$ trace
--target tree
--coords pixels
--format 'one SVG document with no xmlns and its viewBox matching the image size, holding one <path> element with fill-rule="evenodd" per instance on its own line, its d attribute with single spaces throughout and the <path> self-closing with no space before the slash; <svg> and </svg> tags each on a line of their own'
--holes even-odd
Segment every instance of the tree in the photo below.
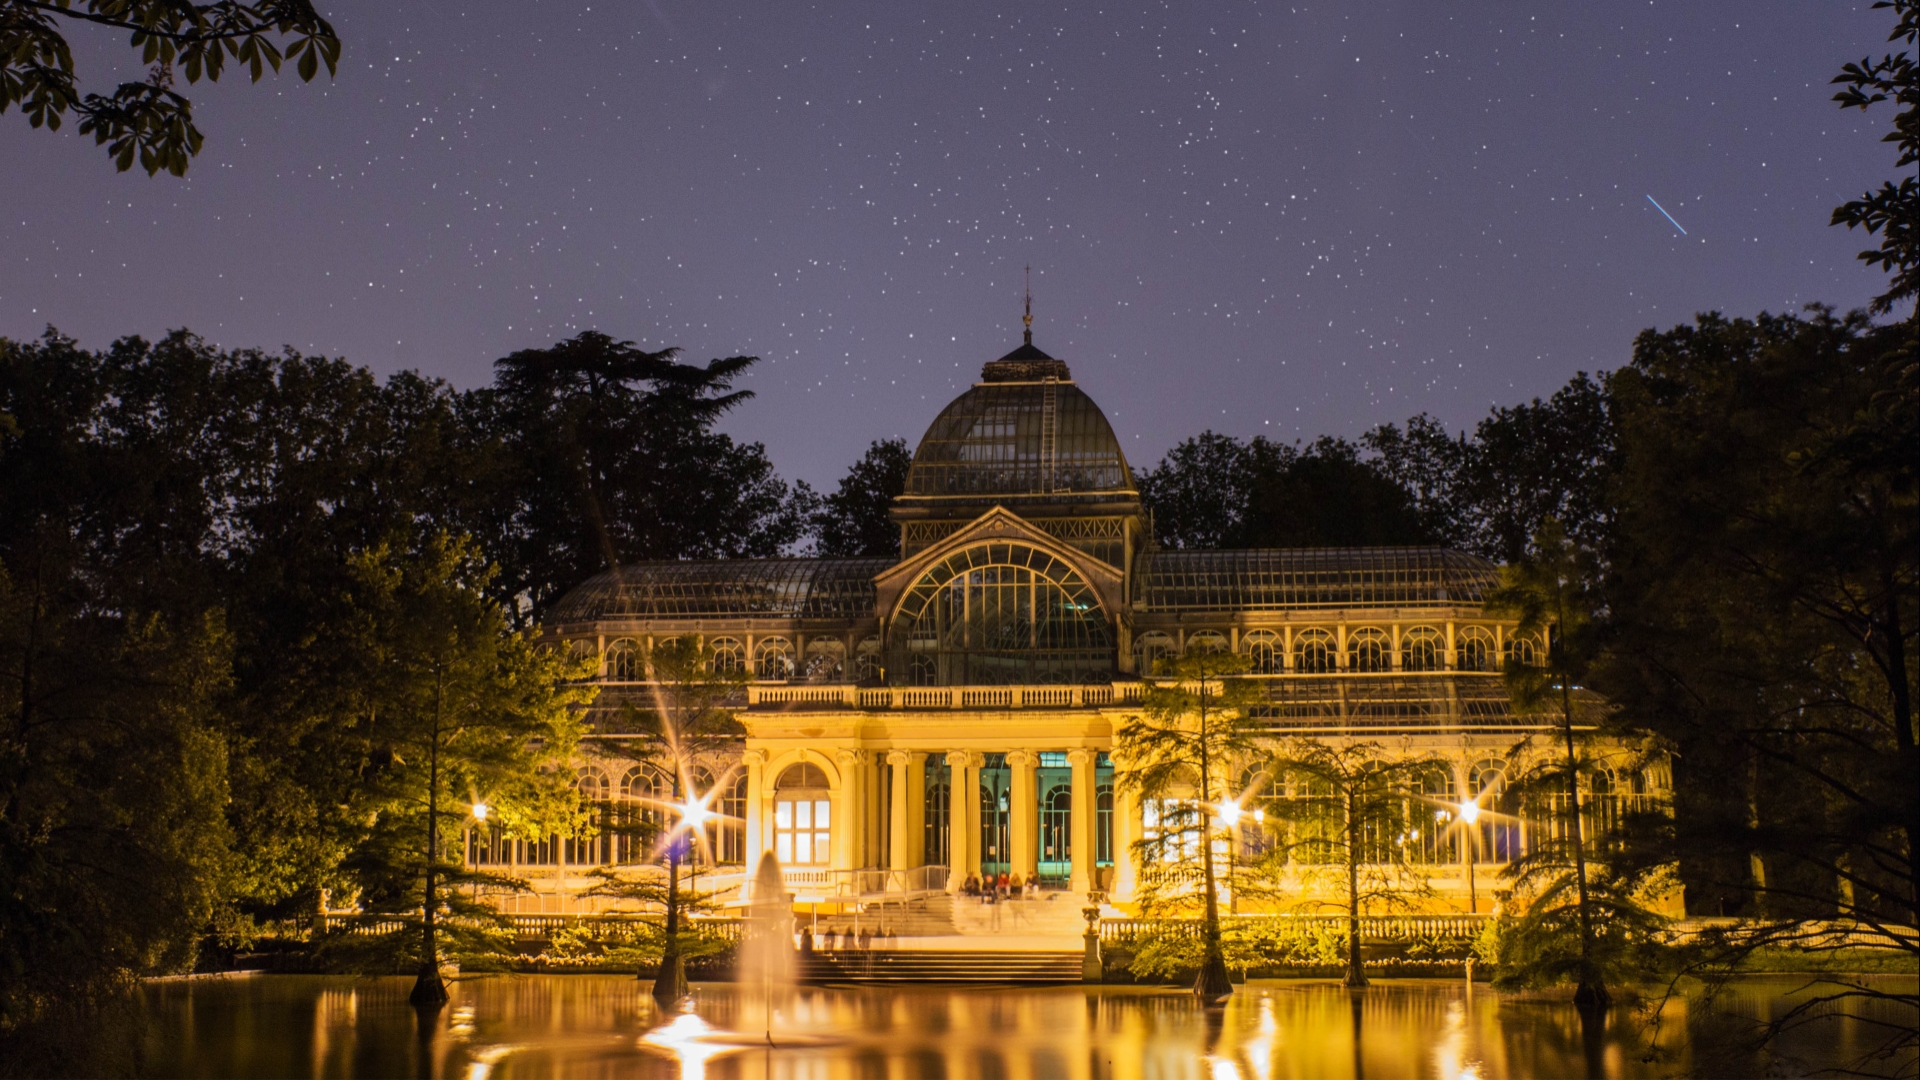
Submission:
<svg viewBox="0 0 1920 1080">
<path fill-rule="evenodd" d="M 219 80 L 229 58 L 248 69 L 254 82 L 291 59 L 302 81 L 312 81 L 323 62 L 331 77 L 336 71 L 341 45 L 331 26 L 307 0 L 225 0 L 208 4 L 157 0 L 0 0 L 0 115 L 17 105 L 35 128 L 59 129 L 69 111 L 80 117 L 79 132 L 106 146 L 119 171 L 127 171 L 137 159 L 150 176 L 163 170 L 180 177 L 203 146 L 204 137 L 194 122 L 192 101 L 173 89 L 177 64 L 189 83 Z M 143 64 L 151 65 L 146 81 L 121 83 L 111 95 L 81 93 L 64 28 L 76 22 L 126 31 Z"/>
<path fill-rule="evenodd" d="M 1414 509 L 1410 492 L 1359 455 L 1359 448 L 1344 440 L 1324 436 L 1302 449 L 1256 437 L 1247 443 L 1207 431 L 1174 447 L 1155 469 L 1136 478 L 1160 543 L 1173 548 L 1259 547 L 1315 547 L 1427 543 L 1431 536 Z"/>
<path fill-rule="evenodd" d="M 367 666 L 348 722 L 364 730 L 371 751 L 364 763 L 361 811 L 371 823 L 347 862 L 359 881 L 363 908 L 417 922 L 419 974 L 412 1001 L 434 1006 L 447 1000 L 438 971 L 442 931 L 462 934 L 469 927 L 443 924 L 443 912 L 474 916 L 480 912 L 448 886 L 458 883 L 487 884 L 442 843 L 473 816 L 510 836 L 537 838 L 574 831 L 583 818 L 570 764 L 580 735 L 580 710 L 592 697 L 584 665 L 536 642 L 531 633 L 510 633 L 500 607 L 485 594 L 490 573 L 470 542 L 436 534 L 408 553 L 383 544 L 351 560 L 352 588 L 335 613 L 333 645 L 358 655 Z"/>
<path fill-rule="evenodd" d="M 1418 830 L 1435 826 L 1436 815 L 1422 804 L 1418 793 L 1442 763 L 1431 757 L 1390 759 L 1379 743 L 1292 739 L 1275 748 L 1263 761 L 1276 793 L 1263 803 L 1268 809 L 1266 825 L 1277 841 L 1266 857 L 1270 873 L 1279 876 L 1303 871 L 1328 880 L 1348 916 L 1345 985 L 1367 986 L 1360 918 L 1372 909 L 1403 907 L 1426 891 L 1425 880 L 1408 858 L 1408 844 L 1418 842 Z"/>
<path fill-rule="evenodd" d="M 893 500 L 903 493 L 913 454 L 902 438 L 873 441 L 862 458 L 851 466 L 835 492 L 824 497 L 810 519 L 816 554 L 826 557 L 898 557 L 900 550 L 899 528 L 887 516 Z"/>
<path fill-rule="evenodd" d="M 720 417 L 752 396 L 732 383 L 756 361 L 744 356 L 713 360 L 703 367 L 676 362 L 677 348 L 650 352 L 592 330 L 544 350 L 524 350 L 497 361 L 495 386 L 470 392 L 461 403 L 466 422 L 479 438 L 497 447 L 480 535 L 503 569 L 497 591 L 518 621 L 529 625 L 566 592 L 602 569 L 642 559 L 766 557 L 799 539 L 810 503 L 777 478 L 761 444 L 740 444 L 710 428 Z"/>
<path fill-rule="evenodd" d="M 619 703 L 636 735 L 604 740 L 599 751 L 649 763 L 666 777 L 671 798 L 640 819 L 633 839 L 647 845 L 666 865 L 666 882 L 664 891 L 646 880 L 628 881 L 609 871 L 601 871 L 595 894 L 660 904 L 664 913 L 662 953 L 652 992 L 662 1004 L 677 1001 L 687 994 L 684 960 L 687 945 L 679 870 L 695 845 L 705 841 L 707 823 L 719 816 L 709 807 L 733 777 L 724 776 L 705 792 L 696 790 L 695 771 L 700 761 L 738 742 L 744 732 L 729 706 L 747 683 L 747 672 L 718 665 L 716 653 L 695 634 L 657 641 L 649 657 L 650 686 L 644 699 Z"/>
<path fill-rule="evenodd" d="M 1248 710 L 1264 696 L 1253 681 L 1234 677 L 1246 672 L 1245 658 L 1222 650 L 1162 660 L 1160 670 L 1147 676 L 1143 715 L 1130 717 L 1115 731 L 1116 782 L 1142 800 L 1155 800 L 1154 824 L 1134 852 L 1150 888 L 1199 888 L 1204 912 L 1204 951 L 1194 990 L 1209 1005 L 1231 995 L 1232 989 L 1222 949 L 1215 844 L 1223 832 L 1232 843 L 1234 828 L 1218 825 L 1221 804 L 1236 797 L 1229 771 L 1232 762 L 1248 758 L 1256 749 L 1257 726 Z M 1198 881 L 1194 880 L 1192 858 L 1198 854 Z"/>
<path fill-rule="evenodd" d="M 18 578 L 0 572 L 0 882 L 0 1035 L 63 1008 L 97 1003 L 135 978 L 192 970 L 202 938 L 218 919 L 232 863 L 230 836 L 221 812 L 228 796 L 217 706 L 226 687 L 228 636 L 216 616 L 177 629 L 156 616 L 101 605 L 71 565 L 44 548 Z"/>
<path fill-rule="evenodd" d="M 1605 1008 L 1611 1001 L 1596 955 L 1594 914 L 1589 889 L 1576 726 L 1576 701 L 1587 704 L 1577 688 L 1584 684 L 1593 659 L 1595 644 L 1593 583 L 1596 569 L 1551 518 L 1534 540 L 1532 556 L 1503 568 L 1501 584 L 1486 598 L 1485 609 L 1492 614 L 1517 617 L 1516 641 L 1538 643 L 1539 651 L 1530 658 L 1517 649 L 1507 658 L 1504 675 L 1518 713 L 1552 712 L 1559 723 L 1565 753 L 1560 768 L 1564 794 L 1564 822 L 1559 840 L 1570 862 L 1577 915 L 1578 953 L 1576 1004 L 1589 1009 Z"/>
<path fill-rule="evenodd" d="M 1920 163 L 1920 70 L 1915 57 L 1904 51 L 1847 64 L 1832 82 L 1846 87 L 1833 98 L 1844 108 L 1866 109 L 1889 99 L 1902 106 L 1894 119 L 1894 129 L 1882 138 L 1898 146 L 1896 168 L 1909 171 L 1895 184 L 1890 182 L 1834 209 L 1829 223 L 1846 225 L 1882 237 L 1879 247 L 1861 252 L 1858 257 L 1869 265 L 1883 267 L 1892 277 L 1887 291 L 1874 299 L 1871 310 L 1883 314 L 1920 293 L 1920 179 L 1910 170 Z M 1888 41 L 1905 41 L 1910 48 L 1920 39 L 1920 4 L 1912 0 L 1882 0 L 1872 6 L 1893 9 L 1896 22 Z"/>
<path fill-rule="evenodd" d="M 1551 517 L 1585 546 L 1596 549 L 1606 533 L 1612 511 L 1606 488 L 1613 452 L 1613 430 L 1605 384 L 1580 373 L 1548 399 L 1510 407 L 1496 407 L 1472 432 L 1449 437 L 1441 425 L 1424 414 L 1411 418 L 1403 428 L 1386 424 L 1362 436 L 1361 445 L 1377 455 L 1376 469 L 1412 493 L 1413 512 L 1433 539 L 1507 564 L 1525 557 L 1542 524 Z"/>
<path fill-rule="evenodd" d="M 1620 431 L 1619 520 L 1606 582 L 1607 645 L 1592 684 L 1620 709 L 1620 718 L 1669 740 L 1675 751 L 1677 801 L 1671 845 L 1693 907 L 1752 918 L 1717 963 L 1729 972 L 1769 945 L 1808 943 L 1807 920 L 1846 920 L 1866 940 L 1920 962 L 1910 927 L 1920 921 L 1920 739 L 1915 738 L 1914 691 L 1920 672 L 1920 433 L 1914 389 L 1914 341 L 1908 326 L 1876 326 L 1863 312 L 1840 316 L 1816 307 L 1806 315 L 1729 319 L 1715 315 L 1636 339 L 1633 363 L 1609 379 Z M 1867 997 L 1920 1011 L 1920 998 L 1863 980 L 1841 979 L 1816 1007 Z"/>
</svg>

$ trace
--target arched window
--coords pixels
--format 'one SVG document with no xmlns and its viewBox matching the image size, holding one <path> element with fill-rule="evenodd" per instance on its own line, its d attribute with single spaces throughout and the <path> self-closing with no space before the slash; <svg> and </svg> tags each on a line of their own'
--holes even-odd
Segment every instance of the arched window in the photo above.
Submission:
<svg viewBox="0 0 1920 1080">
<path fill-rule="evenodd" d="M 1295 672 L 1316 674 L 1332 672 L 1335 668 L 1335 639 L 1333 634 L 1323 629 L 1311 628 L 1295 634 Z"/>
<path fill-rule="evenodd" d="M 1376 627 L 1361 627 L 1348 632 L 1348 670 L 1356 672 L 1382 672 L 1390 669 L 1390 638 L 1384 630 Z"/>
<path fill-rule="evenodd" d="M 1521 636 L 1517 635 L 1507 640 L 1507 659 L 1525 666 L 1542 666 L 1545 661 L 1545 652 L 1544 643 L 1534 635 Z"/>
<path fill-rule="evenodd" d="M 923 806 L 923 863 L 933 866 L 946 866 L 949 862 L 949 844 L 951 824 L 948 811 L 952 804 L 950 787 L 951 773 L 943 754 L 927 754 L 923 768 L 924 799 Z"/>
<path fill-rule="evenodd" d="M 1421 771 L 1413 777 L 1410 786 L 1412 794 L 1405 816 L 1407 824 L 1406 850 L 1410 861 L 1434 865 L 1451 864 L 1458 861 L 1458 831 L 1453 825 L 1457 812 L 1457 797 L 1451 768 L 1436 764 Z"/>
<path fill-rule="evenodd" d="M 1136 660 L 1136 670 L 1141 675 L 1146 676 L 1155 674 L 1161 662 L 1175 654 L 1175 643 L 1172 637 L 1159 631 L 1150 631 L 1136 636 L 1133 643 Z"/>
<path fill-rule="evenodd" d="M 831 858 L 831 801 L 826 774 L 818 767 L 808 761 L 791 766 L 782 772 L 776 784 L 774 815 L 775 837 L 775 856 L 784 866 L 815 866 L 827 864 Z"/>
<path fill-rule="evenodd" d="M 1091 683 L 1111 681 L 1113 666 L 1113 639 L 1098 597 L 1075 568 L 1043 550 L 1022 544 L 988 543 L 962 549 L 931 567 L 903 594 L 896 618 L 906 648 L 916 656 L 932 655 L 934 685 Z"/>
<path fill-rule="evenodd" d="M 1495 637 L 1491 631 L 1482 626 L 1467 626 L 1459 629 L 1456 635 L 1457 667 L 1460 671 L 1483 672 L 1495 670 Z"/>
<path fill-rule="evenodd" d="M 640 681 L 643 677 L 643 668 L 638 644 L 628 639 L 618 639 L 608 645 L 605 656 L 606 679 L 615 682 L 627 682 Z"/>
<path fill-rule="evenodd" d="M 838 682 L 843 679 L 845 668 L 845 648 L 842 642 L 834 638 L 819 637 L 808 641 L 803 676 L 808 682 Z"/>
<path fill-rule="evenodd" d="M 1284 668 L 1283 643 L 1279 635 L 1269 630 L 1254 630 L 1242 636 L 1242 646 L 1249 663 L 1249 673 L 1257 675 L 1270 675 L 1281 674 Z"/>
<path fill-rule="evenodd" d="M 1053 867 L 1042 867 L 1042 874 L 1049 877 L 1058 876 L 1070 863 L 1073 845 L 1071 838 L 1072 796 L 1070 784 L 1058 784 L 1047 790 L 1040 804 L 1040 840 L 1039 862 L 1043 864 L 1060 864 Z"/>
<path fill-rule="evenodd" d="M 606 773 L 595 767 L 588 766 L 578 769 L 576 783 L 579 797 L 591 816 L 591 824 L 582 834 L 565 837 L 562 847 L 562 860 L 569 865 L 599 865 L 612 860 L 612 828 L 615 813 L 612 782 Z"/>
<path fill-rule="evenodd" d="M 859 643 L 856 650 L 855 667 L 855 680 L 863 684 L 875 684 L 880 682 L 883 676 L 882 641 L 877 635 L 867 637 Z"/>
<path fill-rule="evenodd" d="M 1506 764 L 1496 758 L 1476 762 L 1469 771 L 1469 791 L 1480 808 L 1477 835 L 1468 834 L 1474 849 L 1473 856 L 1478 863 L 1507 863 L 1523 854 L 1523 833 L 1519 818 L 1517 800 L 1509 788 Z"/>
<path fill-rule="evenodd" d="M 1234 799 L 1240 809 L 1241 815 L 1236 827 L 1238 845 L 1241 854 L 1251 856 L 1263 853 L 1271 847 L 1267 831 L 1269 803 L 1272 797 L 1270 775 L 1267 769 L 1258 765 L 1249 765 L 1241 771 Z"/>
<path fill-rule="evenodd" d="M 746 656 L 744 646 L 739 639 L 728 636 L 711 638 L 708 644 L 712 654 L 712 665 L 715 675 L 734 676 L 743 674 L 746 669 Z"/>
<path fill-rule="evenodd" d="M 1188 635 L 1186 649 L 1187 655 L 1201 655 L 1209 653 L 1226 652 L 1229 648 L 1227 638 L 1218 632 L 1204 630 Z"/>
<path fill-rule="evenodd" d="M 709 804 L 724 817 L 715 823 L 717 834 L 715 845 L 716 858 L 719 863 L 729 865 L 742 865 L 746 859 L 746 838 L 744 829 L 749 791 L 747 771 L 743 768 L 736 768 L 730 771 L 730 779 L 724 780 L 722 791 Z"/>
<path fill-rule="evenodd" d="M 1114 863 L 1113 839 L 1114 790 L 1109 782 L 1097 785 L 1095 796 L 1096 830 L 1096 865 L 1110 866 Z"/>
<path fill-rule="evenodd" d="M 763 638 L 755 646 L 754 677 L 763 680 L 789 680 L 794 674 L 793 644 L 785 637 L 772 636 Z"/>
<path fill-rule="evenodd" d="M 667 775 L 649 766 L 635 766 L 627 771 L 621 783 L 613 847 L 614 861 L 621 863 L 647 862 L 652 858 L 655 843 L 663 836 L 667 813 L 666 806 L 672 801 L 672 785 Z"/>
<path fill-rule="evenodd" d="M 1439 629 L 1429 626 L 1416 626 L 1405 631 L 1402 636 L 1402 669 L 1407 671 L 1424 672 L 1441 670 L 1444 666 L 1444 637 Z"/>
</svg>

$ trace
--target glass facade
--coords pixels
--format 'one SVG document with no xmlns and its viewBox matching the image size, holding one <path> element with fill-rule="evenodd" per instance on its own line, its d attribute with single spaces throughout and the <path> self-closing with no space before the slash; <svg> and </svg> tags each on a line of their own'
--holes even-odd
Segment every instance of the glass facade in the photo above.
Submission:
<svg viewBox="0 0 1920 1080">
<path fill-rule="evenodd" d="M 1075 569 L 1046 552 L 1021 544 L 984 544 L 958 551 L 928 570 L 906 593 L 896 622 L 893 669 L 896 683 L 925 686 L 1098 683 L 1112 679 L 1115 649 L 1107 617 L 1092 589 Z"/>
</svg>

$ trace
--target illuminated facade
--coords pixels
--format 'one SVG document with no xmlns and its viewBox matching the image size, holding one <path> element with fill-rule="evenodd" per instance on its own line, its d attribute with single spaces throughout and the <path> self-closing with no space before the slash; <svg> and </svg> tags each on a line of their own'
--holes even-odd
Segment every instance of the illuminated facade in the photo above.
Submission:
<svg viewBox="0 0 1920 1080">
<path fill-rule="evenodd" d="M 1438 822 L 1467 793 L 1489 807 L 1475 843 L 1441 826 L 1416 841 L 1442 907 L 1466 908 L 1465 848 L 1475 849 L 1483 883 L 1525 843 L 1526 822 L 1500 814 L 1509 753 L 1534 722 L 1514 714 L 1498 670 L 1503 658 L 1537 648 L 1481 608 L 1498 568 L 1478 557 L 1438 548 L 1176 551 L 1153 546 L 1131 472 L 1106 418 L 1060 362 L 1028 344 L 985 366 L 980 381 L 941 411 L 918 446 L 905 491 L 891 510 L 901 534 L 900 559 L 783 559 L 635 564 L 605 573 L 574 590 L 551 614 L 547 632 L 601 658 L 602 694 L 595 721 L 608 731 L 626 703 L 647 704 L 647 651 L 660 639 L 698 633 L 723 665 L 752 674 L 737 716 L 747 730 L 738 747 L 704 763 L 695 784 L 722 788 L 714 807 L 734 820 L 716 831 L 716 872 L 775 853 L 800 892 L 841 896 L 958 885 L 968 874 L 1010 872 L 1078 893 L 1100 890 L 1123 906 L 1136 890 L 1129 845 L 1141 837 L 1144 810 L 1116 791 L 1109 757 L 1115 728 L 1139 709 L 1142 673 L 1159 658 L 1201 648 L 1240 652 L 1267 696 L 1261 715 L 1275 733 L 1374 740 L 1400 754 L 1439 754 L 1453 765 L 1427 794 Z M 611 799 L 656 797 L 661 785 L 646 766 L 589 759 L 581 783 Z M 546 855 L 562 883 L 568 857 L 585 864 L 632 859 L 605 842 L 554 842 Z M 1645 781 L 1622 779 L 1623 798 L 1640 797 Z"/>
</svg>

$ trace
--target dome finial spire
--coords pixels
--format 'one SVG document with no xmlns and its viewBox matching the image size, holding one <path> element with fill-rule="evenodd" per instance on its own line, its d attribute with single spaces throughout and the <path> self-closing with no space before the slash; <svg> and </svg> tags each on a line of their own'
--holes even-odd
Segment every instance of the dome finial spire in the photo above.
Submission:
<svg viewBox="0 0 1920 1080">
<path fill-rule="evenodd" d="M 1025 309 L 1023 317 L 1024 331 L 1024 342 L 1027 346 L 1032 344 L 1032 332 L 1031 328 L 1033 320 L 1031 309 L 1031 269 L 1029 264 L 1026 268 Z"/>
</svg>

